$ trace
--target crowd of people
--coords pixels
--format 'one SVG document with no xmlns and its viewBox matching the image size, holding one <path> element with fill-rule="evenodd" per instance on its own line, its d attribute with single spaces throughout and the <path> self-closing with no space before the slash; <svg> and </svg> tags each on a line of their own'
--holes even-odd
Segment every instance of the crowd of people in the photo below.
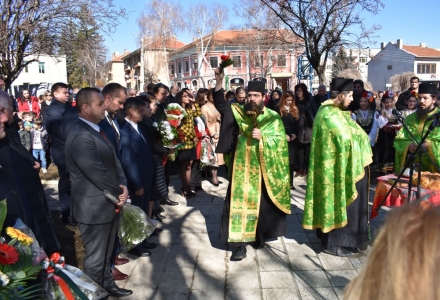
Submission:
<svg viewBox="0 0 440 300">
<path fill-rule="evenodd" d="M 115 267 L 129 260 L 118 256 L 119 243 L 117 235 L 118 209 L 128 201 L 142 209 L 150 219 L 163 221 L 166 205 L 179 205 L 169 198 L 170 173 L 178 168 L 181 181 L 180 195 L 187 199 L 203 189 L 202 180 L 203 174 L 214 187 L 222 183 L 218 175 L 219 166 L 226 165 L 229 182 L 221 220 L 220 239 L 234 248 L 231 261 L 246 259 L 246 245 L 263 248 L 266 240 L 285 235 L 287 230 L 286 215 L 291 213 L 290 190 L 295 189 L 294 178 L 307 176 L 307 187 L 302 226 L 306 229 L 315 230 L 322 243 L 323 252 L 337 256 L 349 256 L 367 247 L 369 239 L 368 199 L 370 168 L 399 171 L 406 159 L 407 152 L 415 152 L 416 143 L 400 125 L 404 119 L 418 139 L 424 134 L 423 124 L 428 127 L 440 102 L 440 95 L 433 84 L 419 84 L 419 78 L 411 78 L 411 89 L 402 93 L 365 91 L 362 80 L 333 79 L 329 91 L 322 85 L 313 96 L 305 84 L 299 83 L 286 92 L 276 89 L 267 94 L 263 81 L 249 81 L 247 86 L 229 92 L 223 89 L 224 71 L 220 68 L 215 70 L 216 86 L 209 89 L 200 88 L 197 92 L 161 84 L 146 84 L 142 93 L 111 83 L 102 88 L 83 88 L 72 94 L 65 83 L 56 83 L 37 99 L 24 89 L 16 102 L 5 92 L 0 91 L 0 198 L 5 197 L 8 202 L 7 223 L 12 224 L 17 217 L 22 218 L 34 232 L 41 245 L 50 253 L 60 248 L 38 175 L 39 170 L 46 174 L 50 162 L 57 166 L 60 214 L 63 222 L 78 227 L 85 247 L 84 272 L 112 296 L 119 297 L 130 295 L 132 291 L 118 287 L 114 282 L 128 277 Z M 163 146 L 157 124 L 166 118 L 167 106 L 177 102 L 185 111 L 185 115 L 178 123 L 181 144 L 177 150 Z M 157 245 L 147 238 L 128 252 L 137 257 L 150 256 Z M 438 160 L 440 132 L 436 129 L 423 147 Z M 202 145 L 208 141 L 216 151 L 215 162 L 202 168 Z M 109 194 L 120 202 L 116 206 L 108 200 Z M 423 169 L 433 169 L 424 157 Z M 152 235 L 159 235 L 161 231 L 158 227 Z"/>
</svg>

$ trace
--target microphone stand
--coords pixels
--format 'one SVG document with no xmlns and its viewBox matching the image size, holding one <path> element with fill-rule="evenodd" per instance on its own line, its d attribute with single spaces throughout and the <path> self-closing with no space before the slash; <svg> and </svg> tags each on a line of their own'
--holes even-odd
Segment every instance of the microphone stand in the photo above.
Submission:
<svg viewBox="0 0 440 300">
<path fill-rule="evenodd" d="M 426 153 L 430 160 L 434 165 L 440 174 L 440 169 L 437 165 L 432 159 L 423 147 L 423 144 L 431 132 L 435 127 L 440 126 L 438 118 L 436 118 L 429 126 L 427 131 L 418 144 L 415 138 L 409 130 L 407 126 L 404 122 L 401 122 L 404 127 L 410 134 L 417 147 L 413 153 L 408 154 L 408 157 L 405 162 L 404 166 L 400 172 L 397 178 L 388 191 L 377 208 L 376 207 L 376 212 L 380 212 L 379 211 L 388 197 L 396 186 L 399 180 L 407 168 L 410 167 L 410 178 L 408 186 L 408 192 L 407 203 L 409 203 L 411 198 L 412 192 L 412 179 L 414 168 L 414 161 L 417 155 L 419 156 L 418 175 L 418 183 L 416 195 L 416 198 L 420 198 L 420 194 L 421 188 L 420 189 L 421 176 L 422 150 Z M 400 115 L 399 117 L 403 119 Z"/>
</svg>

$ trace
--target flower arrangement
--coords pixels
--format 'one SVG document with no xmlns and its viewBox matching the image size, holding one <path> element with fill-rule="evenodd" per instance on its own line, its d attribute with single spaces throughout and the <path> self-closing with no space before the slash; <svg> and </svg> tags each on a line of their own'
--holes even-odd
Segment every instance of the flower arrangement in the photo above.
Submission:
<svg viewBox="0 0 440 300">
<path fill-rule="evenodd" d="M 182 144 L 183 140 L 183 134 L 179 131 L 178 127 L 182 119 L 188 115 L 188 114 L 179 104 L 175 103 L 170 103 L 165 111 L 166 115 L 166 119 L 153 124 L 153 126 L 157 127 L 161 137 L 160 142 L 161 145 L 167 148 L 176 148 Z"/>
<path fill-rule="evenodd" d="M 119 253 L 125 252 L 131 249 L 148 237 L 154 230 L 156 226 L 147 216 L 144 211 L 140 208 L 128 202 L 126 202 L 120 210 L 119 214 L 120 214 L 119 218 L 118 235 L 120 239 L 120 246 Z M 111 201 L 116 205 L 119 201 L 113 194 L 105 190 L 104 195 Z"/>
<path fill-rule="evenodd" d="M 411 95 L 415 96 L 418 100 L 418 94 L 414 89 L 412 92 L 411 90 Z"/>
<path fill-rule="evenodd" d="M 33 263 L 33 255 L 31 245 L 35 241 L 32 237 L 27 235 L 17 228 L 7 227 L 5 232 L 11 240 L 7 243 L 3 237 L 0 237 L 0 291 L 1 299 L 30 299 L 38 296 L 41 290 L 41 286 L 35 285 L 27 287 L 28 281 L 36 279 L 41 269 L 41 265 Z M 7 209 L 6 200 L 0 201 L 0 233 L 4 224 Z"/>
<path fill-rule="evenodd" d="M 101 299 L 109 295 L 105 290 L 92 280 L 79 269 L 75 267 L 65 264 L 64 258 L 58 253 L 56 252 L 51 255 L 50 259 L 46 259 L 43 263 L 44 275 L 43 280 L 43 284 L 45 295 L 44 299 L 51 300 L 67 299 L 68 300 L 81 299 L 79 300 Z"/>
<path fill-rule="evenodd" d="M 363 91 L 362 98 L 368 99 L 366 100 L 371 103 L 372 102 L 374 101 L 373 95 L 369 92 L 365 91 L 364 93 Z"/>
<path fill-rule="evenodd" d="M 394 93 L 393 91 L 386 91 L 383 96 L 383 98 L 393 98 L 395 94 Z"/>
<path fill-rule="evenodd" d="M 219 66 L 222 69 L 224 69 L 233 64 L 233 62 L 230 58 L 230 56 L 225 54 L 226 55 L 221 55 L 221 62 Z"/>
</svg>

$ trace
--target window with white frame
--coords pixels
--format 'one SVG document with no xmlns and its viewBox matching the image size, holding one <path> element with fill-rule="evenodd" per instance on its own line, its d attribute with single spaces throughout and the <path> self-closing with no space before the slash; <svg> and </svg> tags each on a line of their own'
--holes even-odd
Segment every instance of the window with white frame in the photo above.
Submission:
<svg viewBox="0 0 440 300">
<path fill-rule="evenodd" d="M 234 56 L 232 57 L 233 63 L 233 67 L 236 68 L 241 68 L 241 56 Z"/>
<path fill-rule="evenodd" d="M 211 68 L 218 68 L 219 64 L 218 63 L 218 57 L 216 57 L 212 56 L 214 57 L 209 57 L 210 64 Z"/>
<path fill-rule="evenodd" d="M 418 63 L 417 66 L 417 73 L 422 74 L 435 74 L 436 72 L 436 64 L 434 63 L 428 64 L 424 64 Z"/>
<path fill-rule="evenodd" d="M 45 74 L 43 73 L 45 73 L 45 63 L 43 62 L 39 62 L 39 73 Z"/>
<path fill-rule="evenodd" d="M 285 54 L 281 54 L 277 56 L 277 65 L 280 67 L 285 67 L 286 65 L 286 56 Z"/>
</svg>

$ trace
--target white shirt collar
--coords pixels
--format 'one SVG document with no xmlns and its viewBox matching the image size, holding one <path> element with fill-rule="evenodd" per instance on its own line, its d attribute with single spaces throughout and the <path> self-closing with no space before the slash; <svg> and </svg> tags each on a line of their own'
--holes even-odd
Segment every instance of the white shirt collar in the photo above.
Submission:
<svg viewBox="0 0 440 300">
<path fill-rule="evenodd" d="M 100 132 L 100 127 L 96 124 L 89 121 L 83 118 L 79 117 L 80 121 L 81 120 L 90 126 L 95 130 L 98 132 Z"/>
<path fill-rule="evenodd" d="M 126 121 L 130 124 L 131 124 L 131 125 L 139 134 L 138 125 L 138 124 L 133 122 L 127 118 L 125 118 Z"/>
</svg>

